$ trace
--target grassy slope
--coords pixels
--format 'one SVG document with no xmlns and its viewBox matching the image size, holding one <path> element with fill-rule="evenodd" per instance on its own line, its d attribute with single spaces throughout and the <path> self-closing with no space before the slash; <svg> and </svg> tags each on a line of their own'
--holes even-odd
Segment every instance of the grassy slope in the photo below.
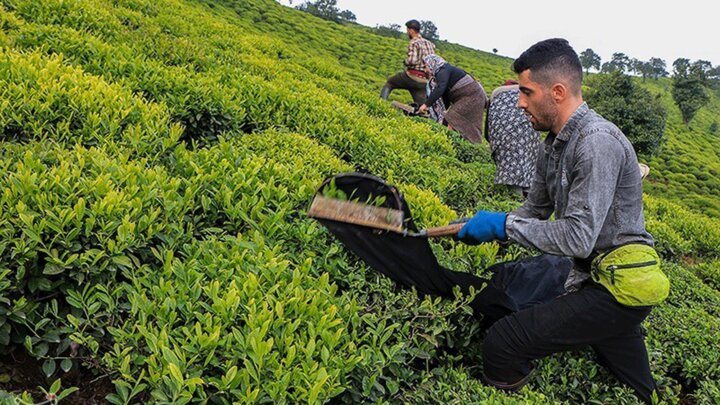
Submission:
<svg viewBox="0 0 720 405">
<path fill-rule="evenodd" d="M 632 398 L 591 362 L 589 354 L 556 356 L 543 362 L 537 379 L 517 398 L 477 384 L 479 337 L 455 303 L 419 303 L 412 293 L 394 291 L 389 283 L 349 257 L 317 225 L 293 213 L 304 208 L 314 185 L 329 173 L 362 165 L 402 186 L 420 224 L 440 224 L 456 216 L 449 208 L 465 211 L 480 206 L 507 210 L 518 203 L 491 186 L 492 165 L 484 147 L 471 147 L 440 127 L 400 117 L 376 96 L 386 76 L 398 70 L 406 41 L 369 35 L 366 28 L 329 23 L 269 1 L 186 2 L 117 1 L 5 2 L 2 39 L 9 64 L 22 72 L 41 66 L 50 83 L 66 80 L 88 82 L 87 101 L 68 89 L 66 103 L 52 104 L 44 93 L 16 89 L 14 96 L 43 101 L 45 107 L 28 112 L 5 105 L 5 178 L 12 179 L 29 169 L 17 167 L 11 161 L 24 155 L 30 169 L 55 158 L 70 167 L 82 167 L 91 156 L 121 184 L 129 181 L 121 172 L 142 173 L 141 166 L 154 168 L 139 178 L 179 187 L 189 201 L 176 201 L 163 194 L 161 206 L 180 207 L 196 229 L 166 229 L 162 245 L 156 239 L 132 248 L 143 264 L 132 271 L 127 287 L 112 297 L 132 308 L 111 335 L 116 348 L 100 347 L 104 368 L 120 372 L 118 380 L 148 384 L 156 400 L 177 392 L 198 396 L 196 379 L 176 390 L 161 377 L 179 363 L 187 378 L 201 376 L 205 393 L 228 399 L 274 398 L 289 390 L 295 400 L 369 397 L 416 402 L 516 401 L 632 402 Z M 718 397 L 717 338 L 709 332 L 720 326 L 715 261 L 696 267 L 673 264 L 667 270 L 675 281 L 672 298 L 654 312 L 649 326 L 653 368 L 671 401 L 678 396 L 678 381 L 707 403 Z M 700 112 L 695 142 L 683 142 L 675 110 L 670 107 L 669 143 L 659 158 L 653 159 L 652 197 L 648 197 L 648 223 L 668 260 L 706 261 L 718 253 L 718 223 L 658 197 L 665 194 L 698 210 L 699 199 L 715 191 L 703 181 L 692 183 L 671 174 L 702 164 L 710 174 L 719 161 L 707 148 L 701 160 L 690 156 L 712 143 L 703 131 L 718 109 L 716 96 L 711 107 Z M 318 313 L 331 313 L 344 337 L 302 354 L 303 363 L 269 360 L 257 385 L 244 353 L 258 349 L 247 341 L 266 321 L 276 342 L 288 332 L 306 347 L 308 336 L 284 321 L 276 303 L 251 313 L 259 297 L 271 302 L 294 302 L 286 310 L 308 325 L 324 324 Z M 168 161 L 166 141 L 141 150 L 125 130 L 109 130 L 114 142 L 88 137 L 104 130 L 90 118 L 97 103 L 99 112 L 138 108 L 147 121 L 158 122 L 157 138 L 178 136 L 170 122 L 182 124 L 183 136 L 199 140 L 201 149 L 173 151 Z M 454 45 L 440 44 L 437 51 L 481 80 L 489 92 L 509 75 L 509 60 Z M 435 246 L 442 261 L 455 269 L 472 271 L 500 259 L 528 253 L 512 250 L 498 257 L 496 244 L 473 248 L 450 244 Z M 241 366 L 237 381 L 258 391 L 217 393 L 233 365 Z M 74 143 L 107 143 L 106 150 L 67 153 Z M 236 297 L 245 309 L 236 315 L 221 308 Z M 116 106 L 108 86 L 116 86 L 127 100 Z M 223 337 L 209 355 L 207 341 L 214 332 Z M 286 357 L 291 347 L 278 342 L 272 352 Z M 81 118 L 63 127 L 64 117 L 79 110 Z M 45 145 L 47 137 L 61 140 L 59 151 Z M 160 344 L 175 349 L 176 355 L 155 353 Z M 119 152 L 129 163 L 108 163 Z M 195 337 L 196 323 L 211 327 Z M 72 181 L 51 191 L 59 194 L 71 187 Z M 229 140 L 218 143 L 209 139 L 221 133 Z M 28 146 L 7 137 L 8 128 Z M 142 197 L 153 208 L 160 197 Z M 122 113 L 105 118 L 110 122 L 121 122 Z M 217 234 L 238 236 L 215 242 Z M 183 357 L 196 352 L 208 360 Z M 356 344 L 363 358 L 351 357 Z M 97 88 L 107 93 L 94 102 Z M 201 307 L 179 304 L 199 300 Z M 255 259 L 241 259 L 248 250 Z M 79 76 L 68 67 L 82 69 Z M 137 107 L 145 99 L 151 106 Z"/>
</svg>

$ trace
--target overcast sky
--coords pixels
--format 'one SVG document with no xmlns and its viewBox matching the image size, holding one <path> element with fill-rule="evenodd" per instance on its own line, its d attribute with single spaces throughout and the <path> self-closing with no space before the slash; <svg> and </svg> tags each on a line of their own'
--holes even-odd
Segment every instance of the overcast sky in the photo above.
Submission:
<svg viewBox="0 0 720 405">
<path fill-rule="evenodd" d="M 355 13 L 358 23 L 369 26 L 395 24 L 403 25 L 408 19 L 429 20 L 436 24 L 441 39 L 489 52 L 496 47 L 499 54 L 515 58 L 536 41 L 554 37 L 565 37 L 579 54 L 588 47 L 600 55 L 603 62 L 609 61 L 614 52 L 622 52 L 632 58 L 647 60 L 653 56 L 666 60 L 668 71 L 672 72 L 672 62 L 679 57 L 708 60 L 715 66 L 720 64 L 720 32 L 718 15 L 711 1 L 689 0 L 666 2 L 643 0 L 611 0 L 589 1 L 551 0 L 480 1 L 458 0 L 337 0 L 340 10 L 348 9 Z M 293 0 L 293 5 L 301 4 L 303 0 Z M 280 0 L 285 5 L 289 0 Z"/>
</svg>

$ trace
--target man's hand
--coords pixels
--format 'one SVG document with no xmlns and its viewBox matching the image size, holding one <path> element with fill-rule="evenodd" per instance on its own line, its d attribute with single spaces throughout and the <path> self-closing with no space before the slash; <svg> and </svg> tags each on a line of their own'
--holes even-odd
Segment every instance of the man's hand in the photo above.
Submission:
<svg viewBox="0 0 720 405">
<path fill-rule="evenodd" d="M 428 106 L 424 104 L 423 104 L 418 108 L 417 112 L 420 114 L 425 114 L 428 110 Z"/>
<path fill-rule="evenodd" d="M 483 211 L 481 210 L 471 219 L 466 224 L 458 233 L 457 238 L 467 244 L 472 245 L 495 240 L 507 240 L 505 228 L 505 224 L 507 213 Z"/>
</svg>

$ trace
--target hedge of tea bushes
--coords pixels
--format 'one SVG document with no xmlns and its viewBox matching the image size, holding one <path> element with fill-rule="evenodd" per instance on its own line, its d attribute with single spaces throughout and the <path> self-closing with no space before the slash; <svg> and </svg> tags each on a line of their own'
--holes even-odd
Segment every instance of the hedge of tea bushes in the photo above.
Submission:
<svg viewBox="0 0 720 405">
<path fill-rule="evenodd" d="M 355 399 L 395 393 L 414 379 L 414 370 L 407 365 L 419 361 L 432 361 L 448 345 L 468 345 L 473 335 L 477 336 L 477 324 L 463 325 L 468 316 L 462 301 L 421 300 L 411 291 L 392 292 L 396 290 L 391 281 L 367 269 L 363 270 L 372 282 L 359 276 L 352 268 L 363 267 L 355 258 L 349 259 L 335 241 L 327 251 L 328 236 L 315 221 L 297 216 L 296 211 L 303 211 L 322 177 L 315 174 L 319 167 L 327 174 L 339 171 L 343 165 L 321 154 L 322 149 L 316 143 L 291 134 L 271 132 L 248 136 L 240 143 L 238 138 L 224 141 L 208 149 L 191 152 L 178 152 L 173 165 L 179 173 L 197 183 L 196 198 L 208 201 L 196 215 L 207 219 L 208 224 L 224 228 L 228 233 L 243 232 L 261 230 L 263 240 L 281 245 L 287 254 L 300 260 L 320 261 L 321 266 L 312 268 L 316 277 L 329 272 L 339 285 L 345 286 L 342 294 L 353 297 L 365 315 L 352 325 L 358 336 L 352 340 L 360 346 L 364 360 L 357 365 L 358 370 L 350 375 L 350 385 L 345 395 Z M 443 224 L 456 216 L 430 192 L 414 187 L 407 187 L 409 201 L 423 201 L 414 214 L 421 224 Z M 273 160 L 261 159 L 261 165 L 249 164 L 247 159 L 237 160 L 244 149 L 251 149 L 254 153 L 274 151 Z M 243 167 L 245 173 L 233 174 L 228 167 Z M 288 193 L 291 186 L 295 188 L 297 194 Z M 286 144 L 289 148 L 282 150 L 277 146 Z M 463 338 L 463 344 L 454 341 Z M 314 152 L 318 158 L 309 157 Z"/>
<path fill-rule="evenodd" d="M 717 404 L 720 400 L 720 384 L 716 381 L 704 380 L 700 385 L 694 398 L 697 398 L 697 404 L 708 405 L 713 404 Z"/>
<path fill-rule="evenodd" d="M 474 324 L 462 326 L 460 321 L 468 317 L 461 302 L 422 301 L 410 291 L 395 293 L 389 280 L 357 283 L 357 275 L 336 276 L 354 290 L 336 298 L 336 287 L 329 285 L 326 292 L 310 293 L 319 280 L 328 279 L 327 233 L 323 235 L 317 222 L 296 216 L 291 208 L 305 204 L 322 177 L 342 169 L 344 164 L 316 143 L 293 134 L 269 133 L 248 136 L 249 144 L 238 138 L 195 152 L 178 147 L 171 158 L 172 174 L 159 166 L 147 171 L 148 162 L 128 160 L 128 156 L 111 159 L 104 151 L 77 146 L 70 151 L 52 144 L 14 145 L 5 157 L 6 206 L 5 213 L 18 219 L 4 223 L 7 240 L 29 238 L 34 244 L 21 251 L 16 247 L 3 249 L 11 257 L 3 265 L 14 270 L 13 260 L 26 253 L 25 266 L 10 273 L 5 297 L 23 296 L 2 309 L 13 329 L 8 332 L 15 339 L 31 331 L 38 336 L 23 340 L 29 352 L 45 360 L 44 371 L 49 374 L 78 365 L 70 357 L 71 343 L 79 343 L 84 355 L 103 355 L 103 367 L 122 373 L 115 381 L 119 396 L 130 395 L 133 387 L 156 400 L 174 402 L 207 396 L 220 400 L 323 400 L 343 392 L 352 399 L 394 393 L 408 384 L 415 374 L 408 362 L 433 360 L 455 328 L 476 329 Z M 355 312 L 338 314 L 338 319 L 353 319 L 351 335 L 347 341 L 357 345 L 348 351 L 363 353 L 355 365 L 332 343 L 331 349 L 318 349 L 321 362 L 315 359 L 301 367 L 303 376 L 316 369 L 318 373 L 310 388 L 299 389 L 310 380 L 285 377 L 275 386 L 267 384 L 268 374 L 251 376 L 252 368 L 267 370 L 262 356 L 278 355 L 269 345 L 261 357 L 245 359 L 247 348 L 230 339 L 222 349 L 210 345 L 218 325 L 230 328 L 237 323 L 226 309 L 216 321 L 209 323 L 188 305 L 207 299 L 249 306 L 252 299 L 219 297 L 221 275 L 209 272 L 208 259 L 233 258 L 232 266 L 224 262 L 218 271 L 234 281 L 247 272 L 249 256 L 261 260 L 255 267 L 279 277 L 290 274 L 295 260 L 309 279 L 292 287 L 293 294 L 303 291 L 320 307 L 335 299 L 348 301 Z M 439 207 L 443 219 L 452 216 L 432 193 L 415 188 L 410 192 L 428 198 L 416 217 L 429 223 Z M 248 278 L 262 292 L 267 299 L 281 281 Z M 204 260 L 190 271 L 185 258 L 194 256 L 195 249 L 204 249 Z M 279 361 L 273 377 L 290 375 L 286 363 Z M 167 327 L 167 348 L 153 339 L 166 336 L 159 324 Z M 327 352 L 338 356 L 338 368 L 330 366 Z M 275 160 L 252 153 L 275 150 Z M 235 339 L 243 339 L 254 330 L 233 332 Z M 27 206 L 45 209 L 36 215 L 23 211 Z M 314 338 L 302 334 L 296 338 L 305 345 Z M 192 340 L 174 344 L 175 333 Z M 301 192 L 295 198 L 285 185 L 295 186 Z M 234 245 L 232 253 L 221 254 L 221 246 Z M 207 282 L 217 286 L 212 292 L 200 288 Z M 325 262 L 322 267 L 311 266 L 314 257 Z M 274 304 L 267 316 L 284 311 Z M 205 357 L 188 359 L 188 350 Z M 295 300 L 282 295 L 278 305 Z M 291 317 L 295 322 L 310 304 Z M 304 239 L 305 232 L 322 240 Z M 278 144 L 292 145 L 280 152 Z M 361 297 L 366 314 L 356 302 Z M 183 259 L 173 260 L 175 249 Z M 275 259 L 283 263 L 277 268 L 272 265 Z M 334 259 L 336 263 L 347 260 L 346 256 Z M 327 315 L 325 308 L 312 313 Z M 271 344 L 266 340 L 247 345 Z M 34 217 L 44 218 L 34 227 Z M 343 269 L 356 268 L 345 262 Z M 336 257 L 340 249 L 334 241 Z M 458 333 L 466 339 L 472 334 Z"/>
<path fill-rule="evenodd" d="M 40 25 L 26 22 L 19 30 L 16 43 L 20 47 L 38 50 L 49 54 L 60 53 L 64 55 L 65 61 L 79 67 L 88 72 L 109 80 L 119 81 L 126 87 L 148 100 L 165 104 L 170 114 L 170 120 L 183 126 L 181 138 L 187 141 L 206 142 L 215 140 L 219 134 L 238 129 L 244 129 L 252 124 L 245 121 L 245 112 L 241 105 L 234 105 L 225 89 L 218 85 L 219 77 L 195 74 L 191 68 L 173 66 L 166 66 L 161 62 L 139 56 L 131 47 L 124 45 L 111 45 L 89 34 L 72 28 Z"/>
<path fill-rule="evenodd" d="M 247 237 L 211 238 L 184 246 L 175 260 L 171 251 L 165 252 L 166 260 L 160 269 L 143 268 L 136 272 L 127 292 L 130 309 L 126 321 L 110 331 L 115 345 L 103 358 L 106 367 L 120 372 L 120 380 L 130 385 L 147 384 L 151 400 L 160 402 L 183 403 L 197 400 L 288 403 L 299 401 L 322 402 L 341 393 L 347 383 L 347 376 L 363 358 L 358 350 L 353 334 L 348 333 L 349 323 L 358 316 L 357 307 L 350 299 L 337 294 L 327 275 L 316 277 L 310 270 L 310 260 L 295 266 L 285 259 L 279 246 L 271 247 L 264 244 L 261 232 L 253 232 Z"/>
<path fill-rule="evenodd" d="M 658 251 L 666 258 L 679 258 L 686 255 L 710 258 L 717 257 L 720 252 L 720 221 L 692 211 L 678 204 L 662 198 L 653 197 L 646 194 L 644 198 L 647 230 L 655 237 Z"/>
<path fill-rule="evenodd" d="M 192 212 L 194 202 L 180 194 L 180 180 L 171 178 L 163 168 L 148 169 L 142 161 L 130 161 L 127 155 L 109 154 L 101 149 L 88 149 L 78 146 L 73 149 L 64 149 L 52 143 L 44 142 L 6 148 L 3 153 L 2 178 L 2 209 L 0 261 L 4 280 L 2 311 L 4 323 L 0 337 L 1 343 L 24 343 L 30 353 L 40 358 L 47 358 L 50 348 L 55 358 L 69 353 L 70 342 L 67 315 L 78 313 L 70 297 L 96 285 L 110 285 L 128 270 L 152 261 L 155 245 L 188 242 L 184 218 Z M 97 346 L 94 342 L 90 347 L 96 351 Z M 93 312 L 94 307 L 82 310 Z M 104 331 L 94 330 L 102 336 Z"/>
<path fill-rule="evenodd" d="M 652 170 L 646 190 L 656 196 L 664 196 L 677 201 L 697 212 L 716 218 L 720 217 L 720 203 L 717 197 L 717 191 L 720 187 L 720 155 L 716 147 L 720 133 L 711 131 L 712 124 L 720 121 L 717 114 L 720 109 L 720 94 L 716 90 L 706 89 L 711 101 L 699 110 L 688 127 L 683 123 L 680 112 L 671 97 L 672 78 L 664 78 L 656 81 L 651 80 L 641 84 L 662 97 L 668 111 L 667 142 L 659 154 L 646 159 Z"/>
<path fill-rule="evenodd" d="M 693 269 L 697 275 L 704 283 L 713 288 L 720 291 L 720 261 L 716 260 L 710 262 L 704 263 L 694 267 Z"/>
<path fill-rule="evenodd" d="M 159 155 L 176 144 L 182 128 L 168 121 L 167 111 L 163 106 L 148 102 L 119 86 L 87 74 L 82 69 L 65 66 L 61 56 L 44 57 L 36 52 L 24 53 L 11 50 L 0 50 L 0 85 L 3 89 L 3 97 L 0 106 L 0 129 L 3 141 L 19 141 L 52 139 L 60 142 L 79 143 L 89 146 L 104 144 L 106 140 L 111 140 L 142 155 Z"/>
<path fill-rule="evenodd" d="M 690 391 L 693 398 L 703 404 L 713 400 L 712 394 L 695 388 L 713 384 L 720 378 L 720 369 L 717 348 L 720 343 L 718 335 L 714 332 L 720 325 L 718 307 L 720 295 L 717 291 L 707 286 L 690 271 L 676 264 L 668 264 L 663 267 L 671 281 L 671 293 L 666 303 L 654 309 L 645 324 L 647 331 L 647 343 L 653 369 L 657 376 L 682 384 L 685 390 Z"/>
<path fill-rule="evenodd" d="M 387 77 L 403 69 L 402 62 L 406 56 L 407 40 L 383 37 L 373 35 L 370 29 L 353 24 L 343 25 L 323 20 L 305 13 L 280 7 L 271 1 L 224 0 L 219 3 L 235 12 L 228 20 L 234 22 L 248 30 L 282 38 L 288 43 L 299 44 L 304 48 L 328 58 L 331 58 L 351 70 L 349 77 L 358 82 L 368 82 L 374 90 L 378 91 Z M 488 92 L 512 75 L 509 67 L 510 59 L 501 58 L 479 51 L 440 41 L 436 45 L 437 52 L 451 63 L 456 64 L 470 73 L 482 83 Z M 227 15 L 218 7 L 212 7 L 216 14 Z"/>
</svg>

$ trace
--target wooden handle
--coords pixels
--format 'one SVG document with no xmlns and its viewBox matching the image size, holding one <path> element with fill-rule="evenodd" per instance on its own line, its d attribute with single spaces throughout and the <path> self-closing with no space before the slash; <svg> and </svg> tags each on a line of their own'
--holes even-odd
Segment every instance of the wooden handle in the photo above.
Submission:
<svg viewBox="0 0 720 405">
<path fill-rule="evenodd" d="M 429 238 L 437 237 L 452 236 L 456 235 L 465 224 L 465 222 L 460 222 L 462 223 L 457 223 L 444 226 L 430 228 L 426 229 L 426 236 Z"/>
</svg>

